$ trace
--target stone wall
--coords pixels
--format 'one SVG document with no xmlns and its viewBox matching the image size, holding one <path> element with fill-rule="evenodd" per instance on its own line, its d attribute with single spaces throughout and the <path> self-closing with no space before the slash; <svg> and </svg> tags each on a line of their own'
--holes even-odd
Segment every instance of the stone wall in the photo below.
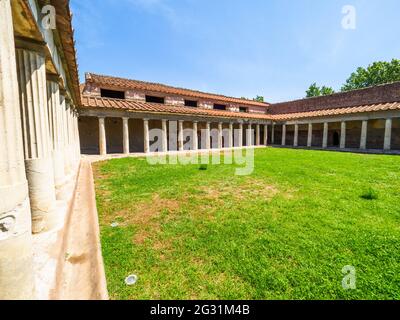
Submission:
<svg viewBox="0 0 400 320">
<path fill-rule="evenodd" d="M 299 100 L 274 104 L 268 107 L 268 112 L 271 114 L 279 114 L 303 112 L 328 109 L 340 108 L 374 104 L 378 103 L 393 102 L 400 101 L 400 82 L 391 84 L 378 86 L 349 92 L 333 94 L 334 95 Z"/>
</svg>

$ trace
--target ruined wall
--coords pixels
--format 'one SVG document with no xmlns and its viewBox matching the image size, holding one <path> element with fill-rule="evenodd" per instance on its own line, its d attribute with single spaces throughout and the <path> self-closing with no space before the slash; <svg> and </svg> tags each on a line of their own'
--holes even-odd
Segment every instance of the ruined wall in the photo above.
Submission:
<svg viewBox="0 0 400 320">
<path fill-rule="evenodd" d="M 331 109 L 365 105 L 380 103 L 400 101 L 400 82 L 396 83 L 373 87 L 365 89 L 357 90 L 343 93 L 339 93 L 328 96 L 318 97 L 293 101 L 274 104 L 268 107 L 269 114 L 279 114 L 303 112 L 318 110 Z"/>
<path fill-rule="evenodd" d="M 80 117 L 78 122 L 79 126 L 79 134 L 81 146 L 81 154 L 99 154 L 99 129 L 98 118 L 94 117 Z"/>
</svg>

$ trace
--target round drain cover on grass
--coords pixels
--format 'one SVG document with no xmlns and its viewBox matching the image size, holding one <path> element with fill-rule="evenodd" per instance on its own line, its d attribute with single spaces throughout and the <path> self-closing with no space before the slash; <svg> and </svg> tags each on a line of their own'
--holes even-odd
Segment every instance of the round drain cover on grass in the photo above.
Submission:
<svg viewBox="0 0 400 320">
<path fill-rule="evenodd" d="M 138 279 L 139 278 L 135 275 L 131 275 L 129 276 L 125 279 L 125 281 L 126 285 L 131 286 L 135 284 L 136 284 L 136 283 Z"/>
</svg>

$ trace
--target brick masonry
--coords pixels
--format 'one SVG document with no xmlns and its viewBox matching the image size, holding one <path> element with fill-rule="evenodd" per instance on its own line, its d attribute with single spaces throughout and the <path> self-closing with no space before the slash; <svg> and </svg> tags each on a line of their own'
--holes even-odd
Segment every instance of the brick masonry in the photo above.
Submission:
<svg viewBox="0 0 400 320">
<path fill-rule="evenodd" d="M 328 96 L 297 100 L 295 101 L 279 103 L 270 105 L 267 109 L 269 114 L 283 114 L 304 112 L 329 109 L 333 109 L 350 107 L 375 104 L 379 103 L 396 102 L 400 101 L 400 81 L 392 84 L 384 85 L 348 92 L 335 94 Z"/>
</svg>

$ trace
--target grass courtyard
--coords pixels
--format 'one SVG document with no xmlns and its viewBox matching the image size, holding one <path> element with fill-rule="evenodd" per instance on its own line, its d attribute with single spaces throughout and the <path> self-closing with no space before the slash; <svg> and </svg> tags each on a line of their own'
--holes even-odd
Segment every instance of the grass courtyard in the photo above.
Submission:
<svg viewBox="0 0 400 320">
<path fill-rule="evenodd" d="M 109 292 L 112 299 L 400 299 L 400 157 L 282 149 L 260 149 L 256 151 L 254 174 L 248 176 L 235 176 L 236 165 L 209 165 L 206 169 L 196 165 L 149 165 L 145 159 L 119 159 L 98 163 L 94 167 L 102 246 Z M 343 267 L 349 265 L 356 268 L 356 290 L 346 290 L 342 288 Z M 137 274 L 140 280 L 133 286 L 127 286 L 124 281 L 129 274 Z M 111 227 L 116 221 L 119 226 Z"/>
</svg>

